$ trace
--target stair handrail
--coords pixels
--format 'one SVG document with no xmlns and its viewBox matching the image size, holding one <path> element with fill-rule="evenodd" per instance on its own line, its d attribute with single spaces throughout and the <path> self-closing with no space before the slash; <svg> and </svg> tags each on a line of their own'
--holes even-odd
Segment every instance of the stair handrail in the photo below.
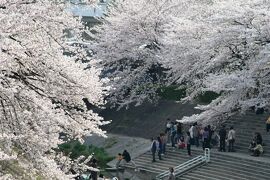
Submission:
<svg viewBox="0 0 270 180">
<path fill-rule="evenodd" d="M 207 163 L 210 162 L 210 150 L 209 148 L 205 148 L 204 155 L 200 155 L 183 163 L 179 165 L 174 168 L 175 175 L 178 175 L 184 172 L 185 171 L 189 170 L 198 165 L 203 163 Z M 170 172 L 169 171 L 165 171 L 156 176 L 156 180 L 161 180 L 166 177 L 169 176 Z"/>
</svg>

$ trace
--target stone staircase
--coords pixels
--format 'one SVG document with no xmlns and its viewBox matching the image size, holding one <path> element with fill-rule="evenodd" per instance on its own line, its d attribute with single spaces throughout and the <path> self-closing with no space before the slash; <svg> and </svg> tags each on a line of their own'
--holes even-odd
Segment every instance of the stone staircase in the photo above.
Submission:
<svg viewBox="0 0 270 180">
<path fill-rule="evenodd" d="M 239 115 L 232 117 L 227 121 L 225 122 L 227 131 L 232 124 L 236 132 L 236 140 L 235 144 L 236 152 L 217 152 L 218 147 L 213 147 L 211 151 L 211 162 L 197 167 L 176 178 L 179 180 L 229 180 L 265 180 L 270 179 L 270 134 L 267 134 L 265 128 L 265 122 L 268 116 L 267 114 L 257 115 L 252 112 L 248 112 L 244 115 Z M 173 149 L 170 147 L 167 148 L 167 154 L 163 156 L 163 160 L 159 160 L 156 156 L 157 162 L 152 163 L 152 156 L 150 152 L 147 152 L 134 159 L 134 160 L 141 170 L 153 174 L 151 179 L 153 179 L 156 175 L 165 171 L 168 171 L 169 167 L 175 167 L 199 155 L 203 155 L 204 151 L 200 148 L 194 148 L 192 145 L 192 157 L 187 156 L 187 150 Z M 265 153 L 260 157 L 256 157 L 250 156 L 250 152 L 248 152 L 248 146 L 253 136 L 254 132 L 260 132 L 263 138 L 264 147 Z"/>
<path fill-rule="evenodd" d="M 211 159 L 210 163 L 204 164 L 193 169 L 189 171 L 176 178 L 179 180 L 265 180 L 270 179 L 270 159 L 262 157 L 254 157 L 239 153 L 218 152 L 215 148 L 211 152 Z M 166 155 L 162 156 L 163 160 L 158 160 L 152 164 L 152 156 L 150 152 L 147 152 L 136 158 L 134 160 L 136 164 L 139 168 L 141 172 L 145 172 L 153 174 L 147 179 L 154 179 L 155 176 L 165 171 L 168 171 L 169 167 L 174 167 L 204 153 L 202 149 L 192 147 L 192 157 L 188 157 L 186 149 L 176 149 L 168 148 Z M 126 166 L 133 169 L 132 165 L 127 164 Z"/>
<path fill-rule="evenodd" d="M 265 157 L 269 157 L 270 159 L 270 133 L 268 134 L 266 133 L 265 122 L 268 117 L 268 115 L 267 114 L 263 114 L 257 115 L 253 112 L 248 112 L 244 115 L 239 115 L 231 117 L 225 124 L 226 124 L 226 129 L 229 129 L 230 126 L 233 125 L 236 132 L 236 141 L 235 143 L 236 151 L 242 153 L 246 154 L 250 154 L 248 150 L 249 145 L 255 132 L 260 132 L 262 136 L 263 140 L 263 146 L 265 153 L 262 155 Z"/>
<path fill-rule="evenodd" d="M 176 149 L 172 148 L 169 146 L 167 146 L 167 152 L 166 154 L 162 156 L 162 160 L 159 160 L 157 154 L 156 155 L 156 162 L 152 163 L 152 155 L 150 151 L 147 152 L 141 155 L 134 159 L 133 159 L 136 164 L 139 168 L 141 172 L 145 172 L 153 174 L 152 178 L 161 173 L 169 170 L 169 167 L 174 167 L 179 165 L 191 159 L 197 157 L 195 156 L 203 155 L 204 151 L 201 149 L 193 149 L 191 150 L 192 156 L 188 156 L 187 151 L 186 149 Z M 131 165 L 126 163 L 126 167 L 131 168 L 135 168 Z"/>
<path fill-rule="evenodd" d="M 186 149 L 172 149 L 171 147 L 167 147 L 167 152 L 166 154 L 162 156 L 162 160 L 159 160 L 157 154 L 156 155 L 156 162 L 152 163 L 152 156 L 151 152 L 147 152 L 138 157 L 134 160 L 137 165 L 141 170 L 154 173 L 154 174 L 158 174 L 168 170 L 170 166 L 171 167 L 174 167 L 191 159 L 199 155 L 202 155 L 203 153 L 204 152 L 200 150 L 196 150 L 192 151 L 192 156 L 190 157 L 188 156 L 187 151 Z"/>
<path fill-rule="evenodd" d="M 244 156 L 240 157 L 232 153 L 211 152 L 211 162 L 204 166 L 192 170 L 182 176 L 176 179 L 183 180 L 200 180 L 204 179 L 211 180 L 265 180 L 270 179 L 270 161 L 260 161 L 263 159 L 258 159 L 255 157 Z"/>
</svg>

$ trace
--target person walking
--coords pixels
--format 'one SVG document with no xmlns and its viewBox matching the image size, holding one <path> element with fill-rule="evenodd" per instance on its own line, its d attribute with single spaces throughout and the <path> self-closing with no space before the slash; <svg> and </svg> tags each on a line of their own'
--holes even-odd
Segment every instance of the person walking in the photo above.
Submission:
<svg viewBox="0 0 270 180">
<path fill-rule="evenodd" d="M 153 138 L 151 138 L 151 148 L 150 148 L 152 155 L 152 162 L 156 162 L 155 157 L 156 152 L 158 147 L 157 146 L 157 141 Z"/>
<path fill-rule="evenodd" d="M 175 180 L 176 179 L 174 171 L 174 169 L 175 168 L 171 167 L 169 169 L 170 174 L 169 175 L 168 180 Z"/>
<path fill-rule="evenodd" d="M 219 132 L 220 141 L 220 145 L 219 150 L 220 151 L 226 152 L 226 135 L 227 133 L 226 132 L 225 125 L 222 125 L 222 127 Z"/>
<path fill-rule="evenodd" d="M 188 155 L 191 156 L 191 139 L 190 132 L 187 132 L 186 142 Z"/>
<path fill-rule="evenodd" d="M 128 151 L 126 150 L 124 150 L 122 154 L 122 156 L 125 161 L 125 163 L 130 163 L 135 167 L 135 171 L 138 171 L 137 165 L 135 163 L 131 158 L 131 157 Z"/>
<path fill-rule="evenodd" d="M 235 136 L 235 131 L 233 127 L 234 126 L 231 126 L 229 131 L 228 134 L 228 138 L 229 146 L 228 150 L 229 152 L 233 152 L 236 150 L 234 150 Z"/>
</svg>

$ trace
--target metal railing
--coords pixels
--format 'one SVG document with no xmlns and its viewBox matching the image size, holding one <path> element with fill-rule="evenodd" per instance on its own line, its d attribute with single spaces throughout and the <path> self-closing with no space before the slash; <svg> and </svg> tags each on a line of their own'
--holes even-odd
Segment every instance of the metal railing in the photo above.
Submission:
<svg viewBox="0 0 270 180">
<path fill-rule="evenodd" d="M 204 152 L 204 155 L 201 155 L 194 158 L 175 167 L 174 166 L 174 171 L 176 176 L 181 174 L 201 164 L 207 163 L 210 162 L 210 149 L 208 148 L 206 148 Z M 156 176 L 156 180 L 161 180 L 169 176 L 170 172 L 168 171 L 164 171 L 166 172 L 160 173 L 160 174 Z"/>
</svg>

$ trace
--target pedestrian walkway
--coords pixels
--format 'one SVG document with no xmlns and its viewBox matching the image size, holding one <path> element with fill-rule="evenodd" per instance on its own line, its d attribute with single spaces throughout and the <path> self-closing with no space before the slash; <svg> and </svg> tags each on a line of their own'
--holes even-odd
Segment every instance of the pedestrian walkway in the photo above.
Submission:
<svg viewBox="0 0 270 180">
<path fill-rule="evenodd" d="M 244 180 L 242 179 L 251 180 L 264 180 L 269 179 L 270 175 L 270 159 L 263 157 L 256 157 L 248 156 L 244 154 L 240 153 L 218 152 L 215 148 L 211 152 L 211 161 L 206 165 L 198 167 L 177 178 L 183 180 L 203 180 L 201 179 L 210 180 Z M 169 169 L 169 167 L 174 167 L 187 161 L 199 155 L 203 155 L 203 150 L 200 148 L 192 148 L 192 158 L 187 155 L 186 149 L 178 149 L 174 150 L 174 149 L 168 147 L 167 154 L 163 156 L 163 160 L 157 160 L 157 162 L 151 163 L 152 157 L 151 152 L 147 152 L 136 158 L 134 160 L 141 171 L 145 171 L 156 175 L 165 171 Z M 132 165 L 125 166 L 132 168 Z"/>
</svg>

